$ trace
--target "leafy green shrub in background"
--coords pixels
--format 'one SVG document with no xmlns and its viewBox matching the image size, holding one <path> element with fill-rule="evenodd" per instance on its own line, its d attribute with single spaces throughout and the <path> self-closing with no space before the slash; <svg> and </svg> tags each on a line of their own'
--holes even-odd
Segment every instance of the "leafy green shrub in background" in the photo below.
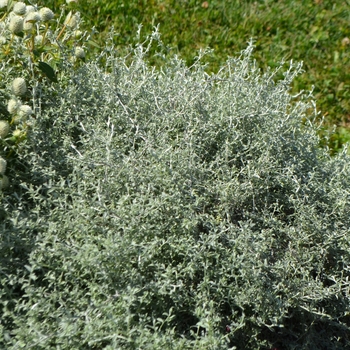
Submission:
<svg viewBox="0 0 350 350">
<path fill-rule="evenodd" d="M 41 93 L 32 97 L 36 118 L 25 142 L 20 143 L 17 155 L 5 170 L 12 178 L 10 186 L 1 196 L 0 295 L 0 346 L 9 349 L 265 349 L 343 349 L 349 347 L 349 297 L 350 225 L 349 196 L 350 174 L 349 159 L 344 151 L 332 159 L 326 151 L 318 148 L 319 140 L 313 123 L 300 123 L 314 104 L 311 95 L 290 95 L 290 85 L 302 67 L 291 63 L 281 80 L 275 81 L 284 66 L 262 73 L 251 56 L 253 48 L 252 44 L 237 58 L 230 58 L 217 74 L 208 76 L 201 62 L 202 54 L 190 68 L 177 57 L 167 60 L 158 70 L 147 64 L 148 49 L 160 38 L 156 30 L 147 42 L 137 45 L 130 55 L 119 57 L 113 47 L 107 45 L 98 57 L 76 69 L 62 68 L 65 84 L 46 84 Z"/>
</svg>

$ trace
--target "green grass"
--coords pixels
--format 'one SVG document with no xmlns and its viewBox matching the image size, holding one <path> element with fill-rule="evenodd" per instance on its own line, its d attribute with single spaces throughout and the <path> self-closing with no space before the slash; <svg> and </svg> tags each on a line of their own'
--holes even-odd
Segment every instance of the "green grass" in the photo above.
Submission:
<svg viewBox="0 0 350 350">
<path fill-rule="evenodd" d="M 324 0 L 282 1 L 271 0 L 259 1 L 210 1 L 206 2 L 190 0 L 173 1 L 165 0 L 95 1 L 88 0 L 69 5 L 80 10 L 85 21 L 85 29 L 95 26 L 99 33 L 94 39 L 102 46 L 112 25 L 115 32 L 115 44 L 120 48 L 133 43 L 139 23 L 143 25 L 142 34 L 148 35 L 154 26 L 159 25 L 162 40 L 190 64 L 200 48 L 210 47 L 215 50 L 207 59 L 209 71 L 215 72 L 229 56 L 233 56 L 246 47 L 248 41 L 253 37 L 256 47 L 254 55 L 261 67 L 276 66 L 282 59 L 304 62 L 305 73 L 296 80 L 293 87 L 294 92 L 304 89 L 309 90 L 314 86 L 314 93 L 320 113 L 320 120 L 324 115 L 324 130 L 329 130 L 336 125 L 336 130 L 328 143 L 333 153 L 341 148 L 350 137 L 350 101 L 349 97 L 350 75 L 350 45 L 346 42 L 350 35 L 350 13 L 349 9 L 350 1 L 328 1 Z M 49 0 L 44 3 L 58 12 L 63 0 L 57 1 Z"/>
</svg>

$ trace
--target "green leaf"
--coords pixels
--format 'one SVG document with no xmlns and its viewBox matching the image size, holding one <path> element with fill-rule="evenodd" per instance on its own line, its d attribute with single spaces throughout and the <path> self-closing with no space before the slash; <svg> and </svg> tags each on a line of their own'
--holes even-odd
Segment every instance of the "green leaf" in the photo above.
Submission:
<svg viewBox="0 0 350 350">
<path fill-rule="evenodd" d="M 41 71 L 47 76 L 47 78 L 53 82 L 58 82 L 56 75 L 52 67 L 46 63 L 41 61 L 40 60 L 38 66 Z"/>
<path fill-rule="evenodd" d="M 32 51 L 35 57 L 39 57 L 41 53 L 39 50 L 34 49 L 33 51 Z"/>
<path fill-rule="evenodd" d="M 88 42 L 90 45 L 95 47 L 99 49 L 101 48 L 100 45 L 98 45 L 95 41 L 91 40 L 88 41 Z"/>
<path fill-rule="evenodd" d="M 7 4 L 7 12 L 11 12 L 10 11 L 13 5 L 13 0 L 9 0 Z"/>
</svg>

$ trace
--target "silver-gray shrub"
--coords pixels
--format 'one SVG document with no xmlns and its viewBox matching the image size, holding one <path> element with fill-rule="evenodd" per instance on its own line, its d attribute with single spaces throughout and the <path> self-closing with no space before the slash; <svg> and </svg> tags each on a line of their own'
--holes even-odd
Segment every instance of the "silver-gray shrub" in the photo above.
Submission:
<svg viewBox="0 0 350 350">
<path fill-rule="evenodd" d="M 349 202 L 350 174 L 349 159 L 344 152 L 333 158 L 329 157 L 327 151 L 319 148 L 316 128 L 308 119 L 314 104 L 311 94 L 290 95 L 290 84 L 302 68 L 297 63 L 284 70 L 282 65 L 274 71 L 261 72 L 252 58 L 252 44 L 237 58 L 230 58 L 217 74 L 208 76 L 200 58 L 189 68 L 177 57 L 166 59 L 159 69 L 147 64 L 148 46 L 140 44 L 130 55 L 120 57 L 111 46 L 98 57 L 77 70 L 67 70 L 65 79 L 71 83 L 64 88 L 57 84 L 48 84 L 36 98 L 38 114 L 31 132 L 7 171 L 12 177 L 11 187 L 2 195 L 0 274 L 1 281 L 0 344 L 8 349 L 270 349 L 343 349 L 349 347 L 349 305 L 350 219 Z"/>
</svg>

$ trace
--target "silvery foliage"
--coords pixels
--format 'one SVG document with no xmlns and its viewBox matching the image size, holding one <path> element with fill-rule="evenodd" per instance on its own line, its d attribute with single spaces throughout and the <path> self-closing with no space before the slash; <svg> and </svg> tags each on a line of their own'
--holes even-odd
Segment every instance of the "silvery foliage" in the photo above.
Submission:
<svg viewBox="0 0 350 350">
<path fill-rule="evenodd" d="M 19 151 L 14 183 L 2 202 L 1 283 L 3 287 L 0 297 L 4 306 L 0 312 L 0 344 L 9 348 L 62 349 L 254 349 L 277 346 L 290 349 L 313 348 L 342 349 L 349 345 L 349 238 L 350 216 L 349 206 L 350 164 L 345 152 L 333 158 L 319 148 L 315 127 L 307 119 L 314 107 L 311 94 L 290 95 L 290 84 L 301 71 L 301 65 L 292 63 L 282 75 L 283 67 L 261 73 L 252 57 L 252 43 L 236 58 L 230 58 L 217 74 L 207 75 L 200 57 L 189 69 L 179 57 L 167 58 L 159 70 L 146 64 L 150 46 L 140 44 L 130 55 L 121 58 L 113 47 L 108 47 L 99 57 L 75 71 L 66 71 L 69 86 L 49 85 L 37 96 L 38 114 L 30 135 Z"/>
</svg>

